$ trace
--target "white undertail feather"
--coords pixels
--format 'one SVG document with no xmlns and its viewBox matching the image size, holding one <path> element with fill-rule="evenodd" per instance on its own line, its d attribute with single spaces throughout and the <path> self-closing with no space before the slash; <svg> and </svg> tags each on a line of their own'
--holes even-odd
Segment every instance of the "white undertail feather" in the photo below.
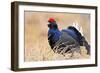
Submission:
<svg viewBox="0 0 100 73">
<path fill-rule="evenodd" d="M 83 30 L 81 26 L 80 31 L 82 35 L 83 37 L 84 35 L 83 34 Z"/>
<path fill-rule="evenodd" d="M 73 26 L 80 32 L 82 36 L 84 36 L 83 31 L 83 30 L 82 26 L 79 26 L 78 22 L 73 22 L 72 26 Z"/>
</svg>

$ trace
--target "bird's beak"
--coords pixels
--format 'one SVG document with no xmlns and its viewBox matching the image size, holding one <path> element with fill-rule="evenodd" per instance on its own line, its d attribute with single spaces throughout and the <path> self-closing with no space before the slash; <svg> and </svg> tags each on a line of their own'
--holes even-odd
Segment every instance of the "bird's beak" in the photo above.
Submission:
<svg viewBox="0 0 100 73">
<path fill-rule="evenodd" d="M 50 27 L 50 24 L 48 24 L 48 27 Z"/>
</svg>

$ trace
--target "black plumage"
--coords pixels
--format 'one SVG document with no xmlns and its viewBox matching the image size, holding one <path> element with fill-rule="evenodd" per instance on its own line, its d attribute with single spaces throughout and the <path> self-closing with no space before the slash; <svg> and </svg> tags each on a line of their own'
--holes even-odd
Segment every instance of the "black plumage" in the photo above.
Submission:
<svg viewBox="0 0 100 73">
<path fill-rule="evenodd" d="M 79 50 L 80 48 L 80 46 L 85 46 L 87 50 L 87 53 L 90 54 L 90 46 L 86 40 L 84 36 L 80 35 L 82 34 L 75 28 L 76 27 L 70 26 L 66 29 L 64 29 L 60 31 L 58 28 L 58 26 L 56 22 L 54 21 L 50 22 L 49 20 L 48 28 L 49 26 L 48 35 L 48 41 L 50 45 L 54 52 L 61 53 L 65 53 L 71 50 L 75 50 L 73 49 Z"/>
</svg>

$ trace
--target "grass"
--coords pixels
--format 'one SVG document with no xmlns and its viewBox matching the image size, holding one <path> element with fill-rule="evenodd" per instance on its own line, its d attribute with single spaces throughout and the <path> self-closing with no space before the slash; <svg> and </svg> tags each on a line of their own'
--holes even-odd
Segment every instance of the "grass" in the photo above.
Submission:
<svg viewBox="0 0 100 73">
<path fill-rule="evenodd" d="M 46 41 L 42 39 L 42 40 L 37 40 L 37 42 L 35 42 L 35 44 L 34 49 L 31 45 L 30 48 L 25 48 L 25 61 L 43 61 L 56 60 L 63 60 L 67 59 L 65 60 L 70 59 L 85 59 L 90 57 L 91 56 L 87 55 L 87 49 L 86 51 L 85 47 L 81 46 L 80 49 L 81 47 L 81 53 L 75 51 L 72 56 L 72 53 L 66 53 L 65 56 L 61 54 L 55 53 L 53 51 L 47 43 L 48 42 L 44 42 Z M 41 44 L 44 43 L 46 45 Z M 41 43 L 39 42 L 41 41 Z"/>
</svg>

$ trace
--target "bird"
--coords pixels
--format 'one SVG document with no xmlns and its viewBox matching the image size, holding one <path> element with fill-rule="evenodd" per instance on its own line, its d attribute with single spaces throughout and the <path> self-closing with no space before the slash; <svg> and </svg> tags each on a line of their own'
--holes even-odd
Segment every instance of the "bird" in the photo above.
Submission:
<svg viewBox="0 0 100 73">
<path fill-rule="evenodd" d="M 75 24 L 74 22 L 72 26 L 69 26 L 65 29 L 59 30 L 56 20 L 53 18 L 49 18 L 48 21 L 48 29 L 49 27 L 48 34 L 48 41 L 50 46 L 53 51 L 61 54 L 66 54 L 64 53 L 71 52 L 76 50 L 80 50 L 80 46 L 85 46 L 86 50 L 87 50 L 87 54 L 91 55 L 90 54 L 90 46 L 85 38 L 82 31 L 82 33 L 77 29 L 79 27 L 75 26 Z M 82 28 L 80 29 L 82 30 Z"/>
</svg>

